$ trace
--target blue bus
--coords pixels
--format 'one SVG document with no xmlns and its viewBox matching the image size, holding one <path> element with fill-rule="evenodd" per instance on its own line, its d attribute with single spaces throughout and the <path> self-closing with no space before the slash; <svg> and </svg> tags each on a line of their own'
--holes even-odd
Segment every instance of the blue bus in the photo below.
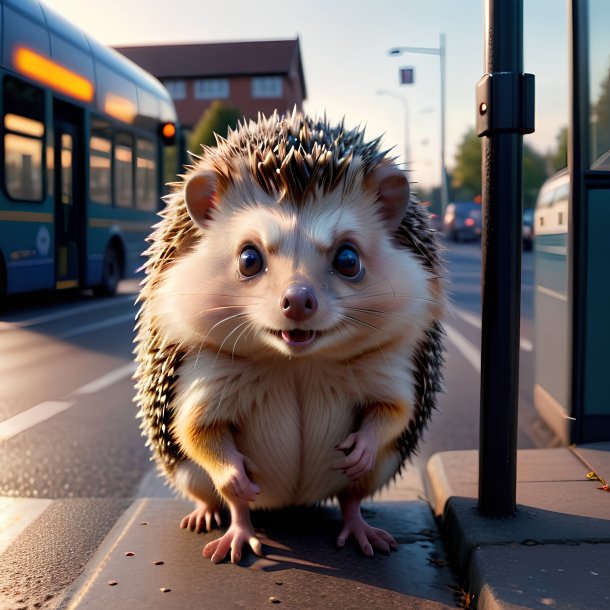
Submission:
<svg viewBox="0 0 610 610">
<path fill-rule="evenodd" d="M 559 439 L 566 443 L 569 437 L 569 415 L 567 410 L 569 386 L 568 381 L 569 359 L 568 351 L 570 326 L 568 300 L 569 289 L 568 264 L 569 199 L 570 191 L 569 173 L 566 168 L 548 179 L 543 185 L 538 195 L 534 216 L 536 290 L 535 295 L 535 355 L 536 377 L 534 388 L 534 404 L 543 419 Z"/>
<path fill-rule="evenodd" d="M 6 294 L 48 289 L 91 288 L 99 295 L 113 295 L 120 279 L 139 267 L 146 236 L 154 223 L 167 177 L 176 175 L 176 143 L 176 112 L 168 92 L 155 78 L 112 49 L 103 46 L 37 0 L 0 0 L 0 217 L 0 302 Z"/>
</svg>

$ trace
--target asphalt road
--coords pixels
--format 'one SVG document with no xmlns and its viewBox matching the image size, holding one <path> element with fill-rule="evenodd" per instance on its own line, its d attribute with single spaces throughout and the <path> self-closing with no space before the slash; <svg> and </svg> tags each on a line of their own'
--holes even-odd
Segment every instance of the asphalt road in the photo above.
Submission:
<svg viewBox="0 0 610 610">
<path fill-rule="evenodd" d="M 149 453 L 140 434 L 133 403 L 132 364 L 134 305 L 137 281 L 122 282 L 120 295 L 112 299 L 95 299 L 90 294 L 28 295 L 11 299 L 0 317 L 0 608 L 55 607 L 64 590 L 76 578 L 121 513 L 142 491 L 141 485 L 151 471 Z M 452 310 L 447 319 L 447 343 L 446 390 L 414 464 L 422 468 L 429 456 L 438 451 L 478 447 L 480 311 L 480 244 L 448 244 L 447 258 Z M 551 440 L 532 407 L 533 365 L 533 254 L 524 252 L 519 447 L 545 446 Z"/>
<path fill-rule="evenodd" d="M 439 412 L 433 416 L 416 462 L 421 467 L 434 452 L 450 450 L 477 449 L 479 445 L 481 309 L 481 247 L 479 242 L 458 243 L 446 242 L 446 258 L 448 273 L 448 291 L 450 298 L 450 307 L 445 324 L 447 333 L 445 379 L 446 392 L 439 398 Z M 538 416 L 533 404 L 534 366 L 534 252 L 522 252 L 522 283 L 520 347 L 518 448 L 549 447 L 554 441 L 553 436 Z"/>
</svg>

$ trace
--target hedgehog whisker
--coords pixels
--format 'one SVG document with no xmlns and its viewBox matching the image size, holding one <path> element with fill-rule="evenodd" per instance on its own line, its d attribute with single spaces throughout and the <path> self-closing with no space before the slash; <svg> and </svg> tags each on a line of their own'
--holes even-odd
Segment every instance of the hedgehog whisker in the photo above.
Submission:
<svg viewBox="0 0 610 610">
<path fill-rule="evenodd" d="M 425 325 L 418 322 L 411 317 L 380 310 L 376 310 L 368 308 L 347 307 L 346 309 L 349 311 L 356 312 L 373 315 L 380 318 L 393 317 L 401 319 L 406 321 L 420 328 L 427 329 L 429 325 Z"/>
<path fill-rule="evenodd" d="M 233 348 L 231 354 L 231 360 L 234 360 L 235 352 L 235 350 L 240 339 L 244 334 L 245 333 L 249 333 L 255 325 L 255 321 L 250 321 L 249 323 L 243 331 L 239 334 L 234 343 Z"/>
<path fill-rule="evenodd" d="M 214 328 L 225 322 L 229 321 L 236 318 L 242 317 L 248 315 L 243 312 L 241 313 L 235 314 L 231 316 L 224 318 L 212 326 L 208 331 L 200 343 L 200 347 L 198 353 L 194 366 L 195 369 L 200 355 L 203 348 L 206 343 L 207 339 Z M 242 325 L 238 325 L 238 327 Z"/>
<path fill-rule="evenodd" d="M 440 301 L 436 299 L 432 299 L 413 295 L 403 295 L 397 294 L 390 292 L 380 292 L 375 294 L 367 295 L 363 295 L 359 294 L 342 296 L 343 297 L 337 297 L 337 301 L 341 301 L 376 298 L 391 295 L 397 299 L 406 299 L 417 300 L 431 303 L 436 304 L 440 304 Z"/>
<path fill-rule="evenodd" d="M 345 321 L 349 320 L 363 326 L 384 334 L 390 336 L 387 332 L 380 328 L 376 326 L 362 320 L 354 316 L 343 313 L 342 317 Z"/>
<path fill-rule="evenodd" d="M 187 296 L 214 296 L 226 298 L 236 298 L 241 300 L 250 299 L 254 299 L 261 300 L 263 297 L 255 295 L 244 295 L 237 292 L 230 294 L 216 293 L 205 291 L 199 291 L 195 292 L 176 292 L 172 295 Z"/>
<path fill-rule="evenodd" d="M 247 315 L 244 311 L 239 313 L 235 314 L 224 318 L 218 322 L 213 325 L 208 331 L 206 335 L 206 337 L 218 326 L 224 323 L 234 319 L 237 318 Z M 204 310 L 204 312 L 206 311 L 208 310 Z"/>
<path fill-rule="evenodd" d="M 345 320 L 345 324 L 352 324 L 355 328 L 357 325 L 353 323 L 354 321 L 368 326 L 372 326 L 354 317 L 348 316 L 343 316 L 349 318 L 349 320 Z M 390 364 L 385 353 L 380 344 L 375 341 L 373 341 L 382 355 L 386 363 L 387 368 L 391 370 Z M 361 352 L 361 354 L 364 358 L 364 352 Z M 377 329 L 380 330 L 382 329 Z M 383 332 L 385 331 L 380 331 Z M 383 333 L 386 334 L 388 333 Z"/>
<path fill-rule="evenodd" d="M 224 345 L 231 336 L 243 326 L 246 325 L 254 323 L 249 319 L 239 324 L 229 332 L 223 340 L 218 348 L 217 353 L 217 359 L 220 354 Z"/>
</svg>

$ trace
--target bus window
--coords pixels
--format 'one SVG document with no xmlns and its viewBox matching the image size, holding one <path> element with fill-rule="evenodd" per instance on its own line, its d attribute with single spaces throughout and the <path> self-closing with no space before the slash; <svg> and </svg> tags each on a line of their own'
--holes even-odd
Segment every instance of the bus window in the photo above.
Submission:
<svg viewBox="0 0 610 610">
<path fill-rule="evenodd" d="M 120 207 L 133 207 L 134 188 L 133 155 L 133 141 L 130 135 L 119 133 L 116 137 L 114 158 L 115 162 L 115 197 L 116 205 Z"/>
<path fill-rule="evenodd" d="M 567 204 L 569 196 L 569 183 L 565 182 L 559 185 L 556 190 L 553 201 L 554 204 L 561 203 L 565 203 Z"/>
<path fill-rule="evenodd" d="M 8 194 L 12 199 L 31 201 L 43 201 L 43 170 L 44 114 L 44 98 L 41 90 L 16 79 L 7 77 L 4 83 L 4 168 L 5 187 Z"/>
<path fill-rule="evenodd" d="M 73 168 L 73 140 L 72 135 L 65 133 L 67 134 L 62 134 L 61 145 L 61 179 L 62 177 L 61 191 L 62 203 L 66 205 L 71 205 L 74 199 L 72 170 Z"/>
<path fill-rule="evenodd" d="M 139 138 L 137 142 L 136 188 L 136 206 L 138 209 L 151 211 L 157 210 L 157 201 L 158 197 L 157 188 L 157 174 L 156 149 L 155 144 L 151 141 Z"/>
<path fill-rule="evenodd" d="M 111 167 L 112 151 L 111 128 L 109 123 L 95 118 L 92 122 L 92 131 L 90 139 L 90 197 L 92 201 L 110 206 L 112 199 L 112 192 Z"/>
</svg>

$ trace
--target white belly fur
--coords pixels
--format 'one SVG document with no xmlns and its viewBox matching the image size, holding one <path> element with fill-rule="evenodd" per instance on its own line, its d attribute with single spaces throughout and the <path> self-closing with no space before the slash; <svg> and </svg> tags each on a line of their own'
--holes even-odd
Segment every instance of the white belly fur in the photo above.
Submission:
<svg viewBox="0 0 610 610">
<path fill-rule="evenodd" d="M 202 354 L 182 364 L 178 391 L 173 404 L 177 417 L 193 404 L 207 404 L 203 425 L 224 422 L 233 424 L 236 447 L 252 460 L 257 470 L 252 477 L 262 490 L 255 504 L 262 509 L 314 503 L 335 495 L 349 484 L 349 479 L 339 471 L 332 470 L 331 465 L 344 455 L 334 447 L 357 427 L 358 407 L 376 402 L 397 399 L 411 404 L 411 386 L 405 354 L 388 360 L 387 354 L 360 362 L 338 363 L 300 359 L 278 359 L 270 363 L 223 359 Z"/>
</svg>

